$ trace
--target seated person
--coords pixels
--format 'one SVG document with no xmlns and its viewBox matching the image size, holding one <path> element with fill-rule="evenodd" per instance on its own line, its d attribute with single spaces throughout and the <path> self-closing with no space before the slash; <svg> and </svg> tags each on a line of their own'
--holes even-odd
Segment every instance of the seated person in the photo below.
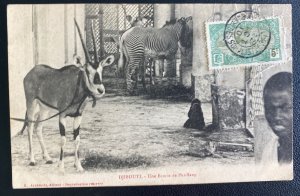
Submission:
<svg viewBox="0 0 300 196">
<path fill-rule="evenodd" d="M 277 156 L 279 164 L 292 162 L 292 142 L 293 112 L 292 89 L 292 74 L 287 72 L 281 72 L 272 76 L 267 82 L 264 88 L 263 92 L 263 96 L 265 112 L 265 116 L 268 123 L 270 127 L 275 134 L 278 138 Z"/>
<path fill-rule="evenodd" d="M 187 128 L 192 128 L 202 130 L 205 126 L 205 125 L 202 108 L 201 109 L 201 104 L 200 100 L 195 98 L 195 99 L 192 100 L 190 109 L 188 113 L 188 115 L 189 119 L 185 122 L 184 127 Z"/>
</svg>

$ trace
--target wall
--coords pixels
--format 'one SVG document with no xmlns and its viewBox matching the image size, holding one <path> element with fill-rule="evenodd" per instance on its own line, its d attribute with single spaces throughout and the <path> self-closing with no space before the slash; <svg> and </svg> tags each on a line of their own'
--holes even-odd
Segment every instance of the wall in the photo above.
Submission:
<svg viewBox="0 0 300 196">
<path fill-rule="evenodd" d="M 84 5 L 40 5 L 36 6 L 37 14 L 37 36 L 38 64 L 48 64 L 56 68 L 62 67 L 64 64 L 68 64 L 73 62 L 73 55 L 75 51 L 75 42 L 74 37 L 76 36 L 77 40 L 76 42 L 79 55 L 83 58 L 84 56 L 78 34 L 75 35 L 74 20 L 75 14 L 76 12 L 76 19 L 80 27 L 83 34 L 84 34 Z"/>
<path fill-rule="evenodd" d="M 11 117 L 15 117 L 24 118 L 26 109 L 25 104 L 25 97 L 23 87 L 23 79 L 28 71 L 32 68 L 34 64 L 33 43 L 32 12 L 32 5 L 9 5 L 7 9 L 8 35 L 8 58 L 9 68 L 8 66 L 9 74 L 9 86 L 10 108 L 10 113 Z M 22 123 L 14 121 L 11 121 L 11 126 L 12 130 L 11 135 L 14 135 L 17 131 L 21 129 Z"/>
<path fill-rule="evenodd" d="M 65 62 L 64 49 L 65 49 L 64 42 L 64 5 L 40 5 L 36 6 L 37 18 L 36 17 L 37 23 L 37 36 L 38 64 L 46 64 L 51 66 L 57 68 L 61 67 Z"/>
<path fill-rule="evenodd" d="M 154 27 L 156 28 L 160 28 L 168 21 L 174 16 L 173 11 L 174 13 L 173 6 L 170 4 L 154 4 Z"/>
</svg>

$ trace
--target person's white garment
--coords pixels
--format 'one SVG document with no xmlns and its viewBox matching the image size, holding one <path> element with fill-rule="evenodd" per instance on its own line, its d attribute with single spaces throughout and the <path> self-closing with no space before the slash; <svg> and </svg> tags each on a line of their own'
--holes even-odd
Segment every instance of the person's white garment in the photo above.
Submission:
<svg viewBox="0 0 300 196">
<path fill-rule="evenodd" d="M 274 164 L 278 164 L 278 145 L 279 145 L 278 141 L 278 137 L 277 137 L 269 126 L 264 116 L 256 116 L 254 122 L 255 143 L 255 160 L 257 164 L 270 164 L 270 163 Z"/>
</svg>

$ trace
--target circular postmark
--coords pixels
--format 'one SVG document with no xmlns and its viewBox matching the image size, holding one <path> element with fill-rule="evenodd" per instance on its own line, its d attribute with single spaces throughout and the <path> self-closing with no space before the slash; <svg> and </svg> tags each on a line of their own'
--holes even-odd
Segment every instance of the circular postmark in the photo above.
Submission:
<svg viewBox="0 0 300 196">
<path fill-rule="evenodd" d="M 224 36 L 224 40 L 226 45 L 231 52 L 240 57 L 245 58 L 251 58 L 260 55 L 268 46 L 270 42 L 271 38 L 271 34 L 270 27 L 267 20 L 254 11 L 246 10 L 245 11 L 241 11 L 234 14 L 228 20 L 225 25 Z"/>
</svg>

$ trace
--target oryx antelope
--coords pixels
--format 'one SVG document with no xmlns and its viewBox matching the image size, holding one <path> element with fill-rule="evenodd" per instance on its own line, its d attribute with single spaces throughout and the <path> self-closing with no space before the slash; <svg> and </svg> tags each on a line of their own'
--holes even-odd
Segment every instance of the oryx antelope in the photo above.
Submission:
<svg viewBox="0 0 300 196">
<path fill-rule="evenodd" d="M 106 91 L 102 82 L 102 73 L 103 67 L 111 65 L 114 61 L 114 56 L 111 55 L 101 61 L 99 61 L 96 50 L 94 32 L 92 26 L 92 36 L 94 47 L 94 62 L 91 62 L 86 46 L 83 41 L 82 35 L 76 20 L 74 20 L 85 53 L 86 63 L 82 66 L 69 65 L 65 66 L 60 69 L 55 69 L 45 65 L 36 65 L 26 76 L 23 81 L 24 85 L 26 100 L 26 108 L 27 106 L 24 128 L 27 126 L 29 142 L 30 165 L 33 166 L 36 164 L 32 147 L 33 143 L 32 142 L 33 133 L 36 129 L 37 134 L 42 150 L 44 158 L 47 164 L 51 164 L 53 162 L 47 151 L 43 140 L 42 131 L 42 122 L 49 119 L 49 112 L 50 108 L 55 109 L 59 112 L 55 115 L 59 115 L 59 129 L 61 137 L 61 147 L 59 167 L 62 172 L 64 172 L 64 148 L 66 143 L 65 130 L 67 116 L 74 118 L 73 129 L 75 144 L 75 166 L 78 171 L 84 171 L 79 160 L 78 150 L 80 141 L 79 131 L 82 117 L 82 113 L 86 105 L 88 97 L 93 97 L 95 105 L 95 96 L 103 96 Z"/>
</svg>

